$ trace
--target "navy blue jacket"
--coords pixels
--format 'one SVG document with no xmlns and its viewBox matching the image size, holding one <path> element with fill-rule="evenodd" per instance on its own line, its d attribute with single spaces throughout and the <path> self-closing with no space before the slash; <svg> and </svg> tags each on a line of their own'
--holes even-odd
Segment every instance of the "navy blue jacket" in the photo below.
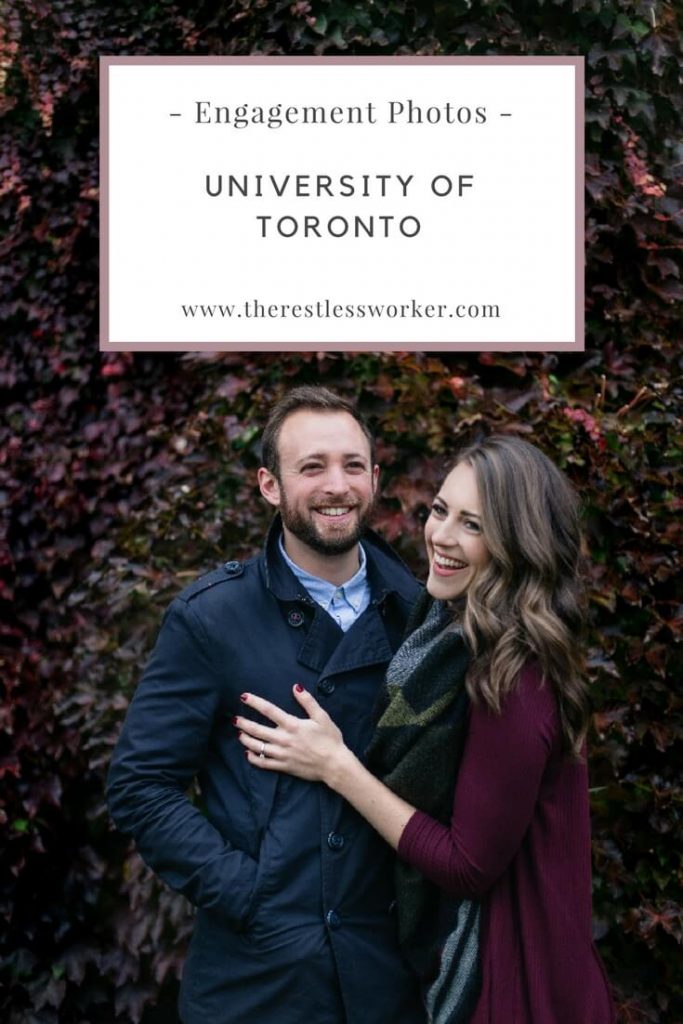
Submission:
<svg viewBox="0 0 683 1024">
<path fill-rule="evenodd" d="M 197 908 L 195 929 L 181 981 L 180 1010 L 184 1024 L 225 1024 L 249 1020 L 259 1024 L 425 1024 L 416 983 L 398 952 L 392 908 L 392 851 L 346 802 L 322 785 L 256 769 L 248 763 L 230 719 L 246 711 L 238 696 L 246 690 L 267 698 L 294 714 L 303 715 L 290 690 L 299 681 L 317 697 L 343 731 L 346 744 L 361 755 L 372 734 L 373 710 L 384 671 L 401 638 L 407 615 L 419 587 L 395 554 L 374 534 L 364 540 L 373 601 L 346 634 L 306 593 L 278 552 L 279 522 L 274 523 L 264 553 L 244 563 L 231 562 L 193 583 L 168 607 L 155 648 L 130 707 L 110 769 L 108 791 L 111 814 L 120 829 L 134 837 L 141 856 L 170 885 L 184 894 Z M 192 804 L 186 792 L 195 778 L 199 780 L 203 809 Z"/>
</svg>

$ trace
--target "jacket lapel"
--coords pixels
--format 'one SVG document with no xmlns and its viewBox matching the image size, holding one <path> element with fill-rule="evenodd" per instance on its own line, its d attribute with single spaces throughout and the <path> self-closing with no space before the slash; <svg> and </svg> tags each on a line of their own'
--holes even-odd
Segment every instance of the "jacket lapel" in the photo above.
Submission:
<svg viewBox="0 0 683 1024">
<path fill-rule="evenodd" d="M 349 672 L 380 663 L 388 663 L 393 653 L 389 642 L 383 620 L 374 602 L 368 608 L 339 641 L 319 670 L 326 676 Z M 330 616 L 323 612 L 331 622 Z"/>
<path fill-rule="evenodd" d="M 301 665 L 321 674 L 329 660 L 343 642 L 345 634 L 329 614 L 320 606 L 316 604 L 314 617 L 306 634 L 297 656 L 297 660 Z"/>
</svg>

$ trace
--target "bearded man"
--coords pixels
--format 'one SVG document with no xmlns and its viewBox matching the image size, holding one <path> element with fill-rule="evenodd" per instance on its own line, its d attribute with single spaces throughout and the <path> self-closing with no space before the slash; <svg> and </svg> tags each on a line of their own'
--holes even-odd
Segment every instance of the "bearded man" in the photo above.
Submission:
<svg viewBox="0 0 683 1024">
<path fill-rule="evenodd" d="M 392 550 L 366 528 L 377 491 L 378 473 L 370 431 L 350 402 L 322 387 L 300 387 L 289 392 L 273 409 L 263 435 L 259 488 L 264 498 L 278 511 L 261 554 L 243 563 L 231 561 L 188 586 L 169 606 L 154 650 L 132 702 L 111 765 L 108 784 L 109 808 L 118 827 L 133 837 L 144 860 L 197 907 L 196 924 L 182 979 L 179 1011 L 185 1024 L 425 1024 L 417 983 L 399 953 L 392 904 L 392 852 L 350 806 L 328 788 L 272 772 L 256 771 L 246 759 L 232 723 L 243 692 L 257 692 L 293 714 L 302 714 L 291 693 L 297 682 L 315 694 L 341 729 L 348 746 L 361 756 L 373 732 L 373 709 L 386 666 L 398 646 L 419 586 Z M 196 779 L 200 783 L 202 810 L 191 802 L 186 791 Z"/>
</svg>

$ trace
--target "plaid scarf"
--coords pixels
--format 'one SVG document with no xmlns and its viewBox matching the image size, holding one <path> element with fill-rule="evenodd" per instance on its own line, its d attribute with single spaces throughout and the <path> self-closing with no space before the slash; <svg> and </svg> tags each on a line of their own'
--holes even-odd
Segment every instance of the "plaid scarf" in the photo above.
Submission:
<svg viewBox="0 0 683 1024">
<path fill-rule="evenodd" d="M 455 783 L 463 746 L 468 702 L 464 681 L 469 658 L 461 630 L 454 624 L 452 611 L 425 593 L 420 596 L 408 622 L 406 638 L 389 665 L 381 699 L 379 722 L 367 753 L 367 765 L 392 791 L 445 825 L 450 823 Z M 423 982 L 425 1002 L 431 1024 L 463 1024 L 470 1019 L 480 991 L 479 946 L 479 903 L 450 898 L 412 866 L 397 860 L 396 874 L 399 938 L 403 951 Z"/>
</svg>

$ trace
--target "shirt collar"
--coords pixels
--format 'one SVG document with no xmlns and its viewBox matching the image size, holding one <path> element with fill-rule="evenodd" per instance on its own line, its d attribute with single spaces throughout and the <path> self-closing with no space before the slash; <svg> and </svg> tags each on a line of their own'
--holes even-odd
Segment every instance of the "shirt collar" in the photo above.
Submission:
<svg viewBox="0 0 683 1024">
<path fill-rule="evenodd" d="M 341 592 L 344 598 L 354 610 L 358 610 L 365 594 L 365 590 L 368 585 L 367 576 L 367 558 L 362 544 L 359 544 L 359 554 L 360 564 L 359 568 L 352 578 L 341 585 L 336 585 L 328 581 L 309 573 L 296 564 L 288 555 L 285 549 L 283 535 L 278 538 L 280 552 L 286 564 L 315 601 L 327 610 L 337 593 Z"/>
<path fill-rule="evenodd" d="M 365 529 L 362 545 L 367 558 L 367 574 L 368 588 L 376 602 L 382 602 L 388 594 L 394 594 L 408 606 L 412 606 L 421 588 L 406 565 L 387 543 L 373 529 Z M 280 601 L 295 601 L 301 598 L 299 581 L 281 555 L 278 542 L 282 532 L 281 518 L 278 512 L 274 517 L 269 528 L 261 561 L 261 568 L 266 588 Z"/>
</svg>

